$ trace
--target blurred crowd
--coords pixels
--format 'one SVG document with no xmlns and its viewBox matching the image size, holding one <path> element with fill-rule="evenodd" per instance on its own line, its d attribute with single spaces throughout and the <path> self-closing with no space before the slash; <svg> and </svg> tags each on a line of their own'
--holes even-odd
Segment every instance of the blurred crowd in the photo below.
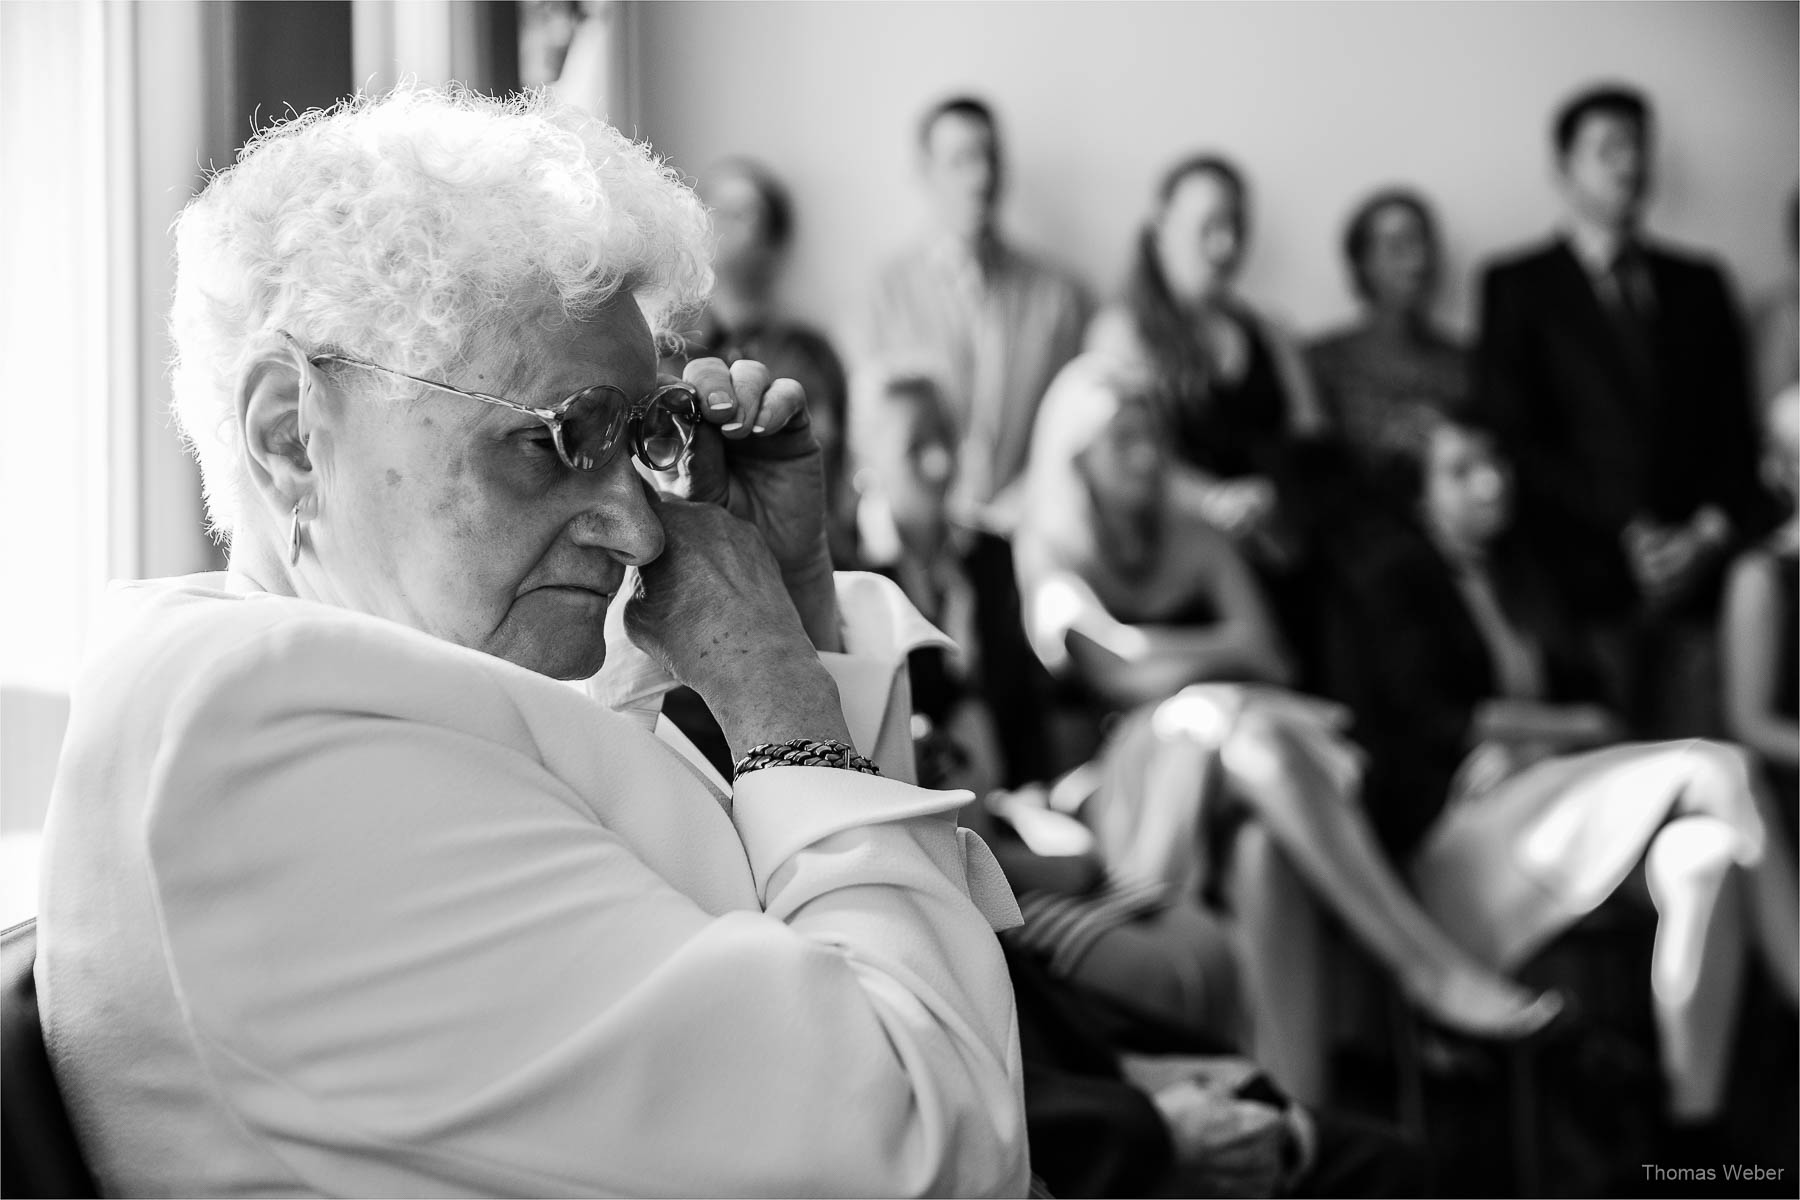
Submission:
<svg viewBox="0 0 1800 1200">
<path fill-rule="evenodd" d="M 870 282 L 859 336 L 842 348 L 780 310 L 777 283 L 801 213 L 779 178 L 746 158 L 715 163 L 698 182 L 719 237 L 712 302 L 666 367 L 700 356 L 758 360 L 804 384 L 827 471 L 835 562 L 891 576 L 947 639 L 912 655 L 910 677 L 921 781 L 976 794 L 963 818 L 995 847 L 1027 919 L 1006 941 L 1020 1000 L 1035 1169 L 1057 1194 L 1143 1194 L 1220 1157 L 1216 1127 L 1184 1158 L 1194 1108 L 1133 1072 L 1130 1053 L 1147 1048 L 1248 1055 L 1286 1097 L 1325 1105 L 1348 1010 L 1379 1026 L 1379 1003 L 1352 1004 L 1338 929 L 1372 970 L 1362 989 L 1414 1013 L 1432 1061 L 1454 1070 L 1460 1049 L 1550 1040 L 1608 1018 L 1566 987 L 1526 987 L 1519 974 L 1598 914 L 1647 931 L 1649 976 L 1633 982 L 1650 1011 L 1663 1147 L 1713 1147 L 1730 1091 L 1733 1036 L 1748 986 L 1768 989 L 1790 1025 L 1798 982 L 1794 869 L 1797 787 L 1796 478 L 1800 473 L 1800 196 L 1788 204 L 1786 285 L 1745 315 L 1717 263 L 1645 228 L 1656 125 L 1651 100 L 1630 86 L 1601 85 L 1572 97 L 1549 119 L 1546 142 L 1565 217 L 1545 238 L 1480 268 L 1478 335 L 1466 345 L 1435 317 L 1444 218 L 1416 188 L 1387 187 L 1346 214 L 1341 255 L 1362 312 L 1355 324 L 1304 338 L 1267 317 L 1236 288 L 1254 234 L 1255 180 L 1216 153 L 1181 158 L 1158 181 L 1120 291 L 1102 305 L 1049 257 L 1011 242 L 996 217 L 1006 166 L 1000 118 L 979 98 L 951 97 L 921 115 L 915 147 L 932 227 Z"/>
</svg>

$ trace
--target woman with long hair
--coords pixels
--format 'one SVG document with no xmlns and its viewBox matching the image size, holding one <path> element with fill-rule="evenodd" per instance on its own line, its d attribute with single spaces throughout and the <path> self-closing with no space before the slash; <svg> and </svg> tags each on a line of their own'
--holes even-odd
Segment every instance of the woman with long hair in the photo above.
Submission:
<svg viewBox="0 0 1800 1200">
<path fill-rule="evenodd" d="M 1160 180 L 1149 219 L 1140 234 L 1121 301 L 1099 312 L 1090 326 L 1086 349 L 1140 364 L 1166 417 L 1174 451 L 1170 493 L 1198 509 L 1214 526 L 1228 534 L 1259 568 L 1286 566 L 1296 557 L 1293 443 L 1321 432 L 1327 420 L 1297 343 L 1238 294 L 1236 286 L 1249 246 L 1250 214 L 1248 185 L 1243 172 L 1226 158 L 1202 153 L 1177 162 Z"/>
</svg>

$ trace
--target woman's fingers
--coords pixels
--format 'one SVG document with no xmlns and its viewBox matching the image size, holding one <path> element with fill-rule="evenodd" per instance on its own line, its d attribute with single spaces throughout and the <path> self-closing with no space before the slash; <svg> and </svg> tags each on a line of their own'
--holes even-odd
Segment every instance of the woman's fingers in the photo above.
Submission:
<svg viewBox="0 0 1800 1200">
<path fill-rule="evenodd" d="M 684 369 L 683 380 L 698 391 L 703 418 L 710 424 L 722 426 L 738 421 L 739 400 L 731 371 L 721 359 L 715 358 L 692 359 Z"/>
<path fill-rule="evenodd" d="M 739 360 L 730 366 L 730 375 L 734 388 L 737 406 L 736 415 L 720 428 L 729 439 L 739 440 L 761 431 L 764 396 L 770 385 L 771 374 L 761 363 L 750 360 Z"/>
<path fill-rule="evenodd" d="M 789 377 L 772 380 L 762 397 L 761 411 L 752 429 L 753 434 L 772 434 L 789 427 L 802 428 L 806 422 L 797 420 L 806 410 L 806 399 L 802 385 Z"/>
<path fill-rule="evenodd" d="M 687 363 L 683 379 L 699 393 L 703 419 L 732 441 L 775 433 L 789 426 L 806 411 L 804 388 L 794 379 L 774 379 L 766 366 L 753 360 L 740 360 L 728 366 L 718 358 L 701 358 Z"/>
</svg>

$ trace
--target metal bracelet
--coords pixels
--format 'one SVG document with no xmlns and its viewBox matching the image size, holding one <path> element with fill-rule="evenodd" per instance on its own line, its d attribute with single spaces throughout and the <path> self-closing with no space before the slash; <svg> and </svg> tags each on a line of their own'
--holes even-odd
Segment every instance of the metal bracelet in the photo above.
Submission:
<svg viewBox="0 0 1800 1200">
<path fill-rule="evenodd" d="M 848 744 L 837 740 L 821 741 L 797 738 L 786 742 L 760 744 L 750 749 L 734 766 L 734 779 L 750 772 L 772 766 L 820 766 L 851 770 L 867 774 L 879 774 L 879 770 L 873 762 L 859 754 Z"/>
</svg>

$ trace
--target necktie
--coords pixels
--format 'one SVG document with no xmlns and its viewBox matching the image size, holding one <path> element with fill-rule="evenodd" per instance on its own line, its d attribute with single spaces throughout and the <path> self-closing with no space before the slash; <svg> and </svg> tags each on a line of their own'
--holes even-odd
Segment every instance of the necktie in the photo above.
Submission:
<svg viewBox="0 0 1800 1200">
<path fill-rule="evenodd" d="M 1612 301 L 1622 316 L 1641 325 L 1647 325 L 1654 305 L 1654 298 L 1646 264 L 1640 251 L 1628 243 L 1615 256 L 1608 272 L 1612 285 Z"/>
<path fill-rule="evenodd" d="M 1647 384 L 1654 379 L 1654 354 L 1651 322 L 1654 306 L 1654 298 L 1646 264 L 1637 248 L 1627 244 L 1617 254 L 1607 272 L 1608 286 L 1605 307 L 1633 371 Z"/>
</svg>

